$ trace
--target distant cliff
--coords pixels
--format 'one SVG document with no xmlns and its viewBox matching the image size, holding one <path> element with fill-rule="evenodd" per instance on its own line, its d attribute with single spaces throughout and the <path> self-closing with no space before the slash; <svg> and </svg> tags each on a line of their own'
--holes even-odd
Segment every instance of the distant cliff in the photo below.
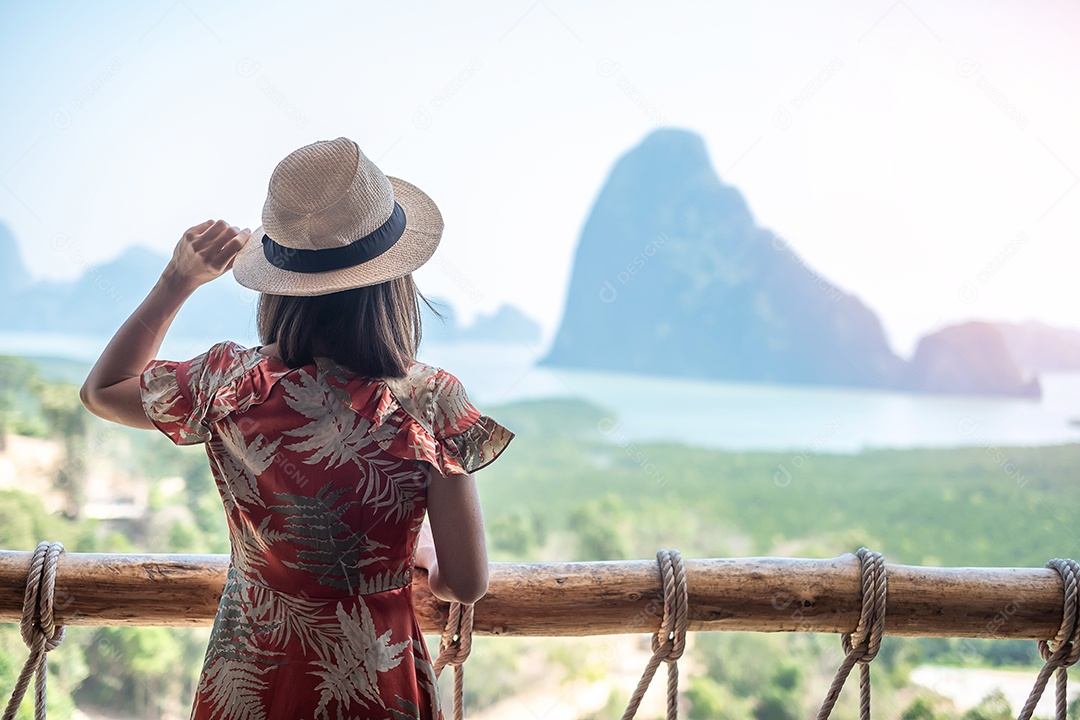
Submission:
<svg viewBox="0 0 1080 720">
<path fill-rule="evenodd" d="M 1004 334 L 998 325 L 982 322 L 970 322 L 945 328 L 922 338 L 910 363 L 911 389 L 930 392 L 1037 397 L 1041 394 L 1040 382 L 1034 378 L 1025 378 L 1007 346 Z"/>
<path fill-rule="evenodd" d="M 757 224 L 740 192 L 717 177 L 700 136 L 684 130 L 664 129 L 653 132 L 616 162 L 590 212 L 578 244 L 563 319 L 544 364 L 589 369 L 724 380 L 862 387 L 945 393 L 1039 396 L 1039 384 L 1022 376 L 1030 366 L 1013 358 L 1016 347 L 1045 348 L 1048 343 L 984 328 L 947 329 L 924 339 L 912 364 L 898 357 L 890 348 L 876 313 L 823 276 L 782 238 Z M 1039 355 L 1034 349 L 1024 359 Z"/>
<path fill-rule="evenodd" d="M 453 307 L 444 299 L 432 298 L 431 302 L 439 316 L 421 302 L 423 333 L 425 341 L 443 343 L 468 342 L 487 343 L 515 343 L 533 345 L 539 342 L 541 334 L 541 325 L 514 306 L 503 304 L 492 314 L 479 313 L 470 325 L 461 325 Z"/>
<path fill-rule="evenodd" d="M 22 291 L 28 283 L 28 274 L 21 257 L 15 237 L 10 230 L 4 223 L 0 223 L 0 297 L 7 297 L 12 296 Z"/>
<path fill-rule="evenodd" d="M 594 205 L 583 230 L 575 258 L 565 314 L 545 364 L 676 376 L 785 383 L 895 387 L 904 362 L 891 351 L 877 316 L 857 298 L 841 290 L 813 269 L 783 238 L 757 225 L 739 191 L 723 183 L 712 168 L 702 138 L 685 130 L 657 130 L 617 162 Z"/>
<path fill-rule="evenodd" d="M 167 256 L 139 247 L 129 248 L 116 258 L 100 265 L 87 266 L 76 279 L 69 281 L 32 281 L 22 259 L 16 240 L 6 225 L 0 222 L 0 331 L 105 335 L 113 333 L 148 293 L 168 261 Z M 169 332 L 177 337 L 214 341 L 229 338 L 242 342 L 256 342 L 255 307 L 257 294 L 238 285 L 230 277 L 201 286 L 180 311 Z M 469 326 L 461 326 L 452 307 L 443 300 L 435 305 L 446 319 L 439 319 L 422 304 L 425 339 L 435 342 L 537 343 L 540 333 L 540 325 L 513 306 L 503 305 L 492 314 L 480 314 Z"/>
<path fill-rule="evenodd" d="M 129 248 L 116 258 L 103 264 L 86 266 L 78 277 L 69 281 L 30 281 L 16 244 L 4 245 L 3 237 L 7 229 L 0 223 L 0 261 L 3 267 L 20 267 L 17 284 L 5 275 L 0 277 L 0 330 L 13 331 L 91 335 L 112 334 L 147 294 L 166 265 L 167 257 L 142 247 Z M 175 337 L 251 340 L 256 337 L 254 326 L 254 305 L 256 294 L 231 282 L 217 281 L 199 288 L 182 308 L 170 331 Z"/>
</svg>

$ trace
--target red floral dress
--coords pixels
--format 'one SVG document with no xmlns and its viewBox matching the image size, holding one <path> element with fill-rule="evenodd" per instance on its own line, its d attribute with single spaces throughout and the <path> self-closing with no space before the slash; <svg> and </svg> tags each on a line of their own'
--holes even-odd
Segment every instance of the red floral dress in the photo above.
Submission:
<svg viewBox="0 0 1080 720">
<path fill-rule="evenodd" d="M 414 550 L 426 506 L 426 469 L 430 463 L 444 475 L 470 473 L 495 460 L 514 435 L 472 406 L 455 376 L 417 361 L 404 379 L 362 378 L 327 359 L 293 370 L 277 359 L 226 341 L 189 362 L 151 361 L 141 377 L 143 405 L 152 423 L 177 444 L 205 443 L 210 465 L 226 511 L 230 533 L 231 564 L 209 642 L 191 718 L 251 720 L 325 718 L 441 718 L 432 662 L 412 608 L 411 583 Z"/>
</svg>

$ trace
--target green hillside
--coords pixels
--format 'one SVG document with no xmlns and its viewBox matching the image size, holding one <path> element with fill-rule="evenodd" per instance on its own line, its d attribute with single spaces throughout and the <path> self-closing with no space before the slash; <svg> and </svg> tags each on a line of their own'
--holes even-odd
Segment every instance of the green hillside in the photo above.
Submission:
<svg viewBox="0 0 1080 720">
<path fill-rule="evenodd" d="M 1051 557 L 1079 555 L 1080 505 L 1074 479 L 1080 464 L 1080 443 L 1050 447 L 875 450 L 849 455 L 802 453 L 734 453 L 663 443 L 633 443 L 621 435 L 607 411 L 576 399 L 545 399 L 484 409 L 518 434 L 503 458 L 478 474 L 493 561 L 536 561 L 652 558 L 659 547 L 677 547 L 688 557 L 759 555 L 827 557 L 867 546 L 882 552 L 890 562 L 968 566 L 1040 566 Z M 228 552 L 224 515 L 201 448 L 177 448 L 156 433 L 114 428 L 92 417 L 79 405 L 71 369 L 51 363 L 44 372 L 28 361 L 0 358 L 0 424 L 9 439 L 21 434 L 56 443 L 65 457 L 49 487 L 0 490 L 0 548 L 30 550 L 41 539 L 61 540 L 71 552 Z M 74 707 L 109 707 L 141 717 L 185 713 L 205 648 L 206 629 L 72 627 L 50 666 L 50 710 L 67 717 Z M 797 718 L 809 715 L 838 659 L 836 637 L 718 634 L 696 635 L 690 658 L 698 670 L 682 686 L 695 717 Z M 891 639 L 875 664 L 875 701 L 885 717 L 958 718 L 941 699 L 909 686 L 907 672 L 922 662 L 1026 668 L 1038 662 L 1034 643 Z M 514 693 L 531 666 L 516 661 L 523 653 L 540 663 L 539 679 L 601 677 L 606 673 L 601 641 L 567 639 L 555 644 L 529 640 L 479 639 L 470 664 L 489 682 L 470 685 L 470 707 L 478 709 Z M 144 483 L 149 499 L 143 517 L 112 520 L 86 518 L 81 510 L 89 467 L 108 468 Z M 0 687 L 10 688 L 25 656 L 16 625 L 0 626 Z M 48 514 L 40 496 L 47 490 L 65 499 L 62 512 Z M 834 718 L 854 718 L 852 699 L 846 695 Z M 991 702 L 970 718 L 1005 718 Z M 599 717 L 619 717 L 617 692 Z"/>
<path fill-rule="evenodd" d="M 883 552 L 890 561 L 912 564 L 975 566 L 1040 566 L 1052 557 L 1077 553 L 1080 506 L 1075 488 L 1080 464 L 1080 444 L 1046 447 L 874 450 L 849 455 L 769 452 L 735 453 L 663 443 L 632 443 L 610 431 L 606 437 L 596 429 L 604 410 L 576 401 L 547 401 L 528 403 L 485 409 L 518 433 L 503 459 L 478 474 L 489 527 L 513 522 L 542 528 L 552 545 L 580 540 L 585 521 L 602 524 L 614 539 L 607 550 L 575 543 L 575 559 L 652 557 L 657 547 L 676 546 L 689 556 L 774 554 L 820 557 L 851 551 L 863 544 Z"/>
</svg>

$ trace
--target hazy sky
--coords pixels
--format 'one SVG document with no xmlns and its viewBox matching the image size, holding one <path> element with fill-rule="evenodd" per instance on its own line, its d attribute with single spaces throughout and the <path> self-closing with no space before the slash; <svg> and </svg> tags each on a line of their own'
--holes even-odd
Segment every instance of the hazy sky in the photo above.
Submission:
<svg viewBox="0 0 1080 720">
<path fill-rule="evenodd" d="M 186 228 L 212 216 L 255 228 L 273 165 L 300 145 L 346 134 L 388 173 L 411 180 L 437 199 L 446 219 L 446 234 L 435 261 L 416 274 L 425 293 L 450 299 L 466 317 L 511 301 L 553 331 L 561 314 L 574 250 L 587 212 L 615 159 L 658 125 L 682 126 L 702 133 L 721 178 L 741 189 L 759 223 L 784 235 L 812 266 L 879 312 L 897 350 L 909 353 L 918 333 L 961 319 L 1036 319 L 1080 328 L 1076 274 L 1080 195 L 1080 4 L 1073 2 L 823 2 L 667 3 L 593 2 L 227 3 L 179 0 L 135 3 L 5 2 L 0 8 L 0 220 L 12 227 L 35 276 L 61 279 L 137 243 L 167 252 Z M 615 272 L 641 250 L 628 247 L 625 258 L 611 258 Z"/>
</svg>

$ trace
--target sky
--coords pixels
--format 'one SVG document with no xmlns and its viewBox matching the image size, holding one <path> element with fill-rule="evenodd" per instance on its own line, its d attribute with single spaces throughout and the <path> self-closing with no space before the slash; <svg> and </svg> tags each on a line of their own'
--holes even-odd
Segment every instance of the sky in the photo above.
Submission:
<svg viewBox="0 0 1080 720">
<path fill-rule="evenodd" d="M 269 177 L 276 163 L 296 147 L 348 135 L 387 173 L 421 186 L 440 205 L 447 225 L 439 252 L 415 277 L 425 294 L 448 299 L 465 320 L 509 302 L 536 319 L 550 338 L 561 316 L 579 233 L 613 162 L 657 126 L 677 126 L 702 134 L 721 180 L 740 189 L 759 224 L 783 235 L 811 267 L 876 310 L 896 351 L 909 355 L 921 333 L 966 319 L 1035 320 L 1080 329 L 1076 274 L 1080 198 L 1080 5 L 1072 2 L 930 2 L 925 0 L 687 3 L 522 1 L 433 3 L 309 2 L 8 2 L 0 6 L 0 219 L 12 229 L 35 278 L 67 279 L 138 244 L 167 254 L 186 228 L 212 217 L 243 227 L 257 227 Z M 640 249 L 629 248 L 612 268 L 628 263 Z"/>
</svg>

